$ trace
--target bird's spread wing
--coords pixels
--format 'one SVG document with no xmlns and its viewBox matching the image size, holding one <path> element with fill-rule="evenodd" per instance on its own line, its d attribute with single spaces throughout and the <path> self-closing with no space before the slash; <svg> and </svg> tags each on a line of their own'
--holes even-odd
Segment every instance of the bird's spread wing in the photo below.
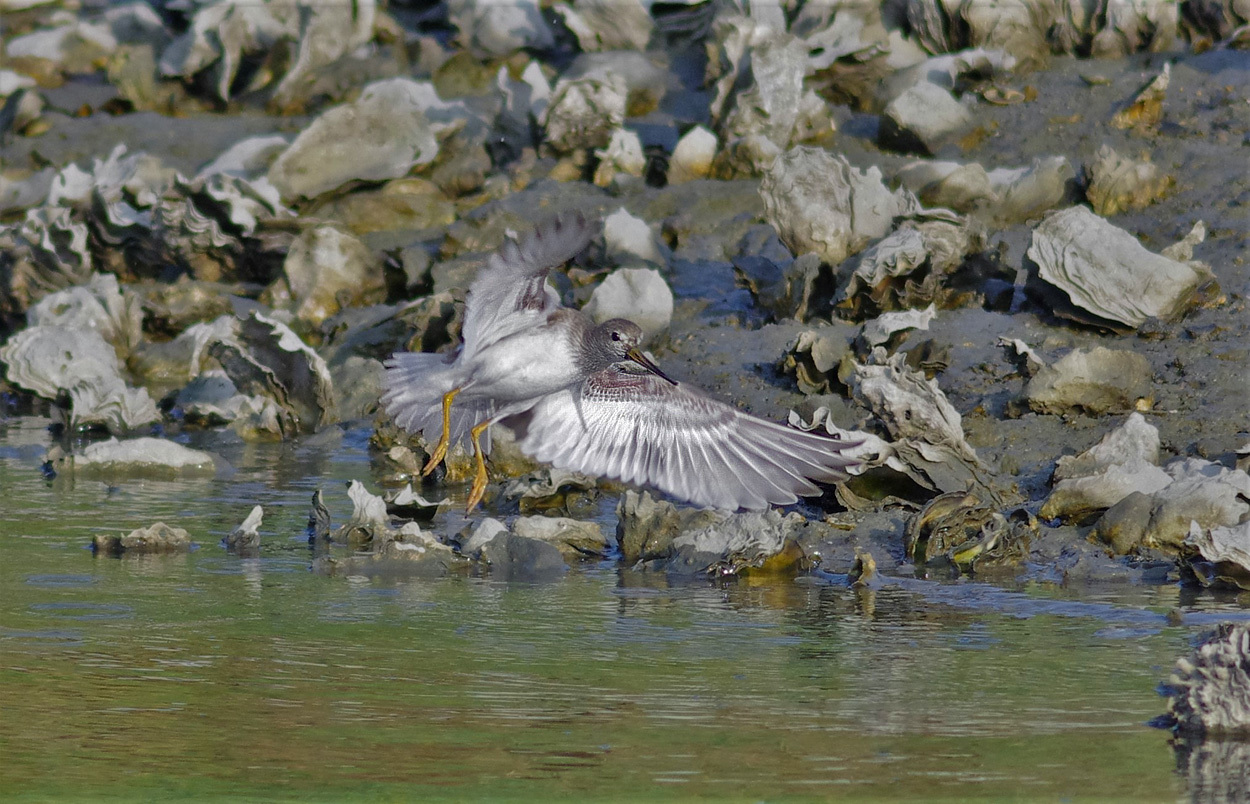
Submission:
<svg viewBox="0 0 1250 804">
<path fill-rule="evenodd" d="M 728 509 L 756 509 L 793 503 L 798 496 L 821 493 L 812 480 L 831 482 L 846 479 L 845 468 L 857 462 L 839 452 L 855 445 L 755 418 L 697 392 L 649 374 L 633 374 L 612 367 L 591 376 L 581 388 L 546 396 L 532 410 L 507 423 L 517 431 L 519 448 L 536 459 L 563 468 L 654 487 L 695 504 Z"/>
<path fill-rule="evenodd" d="M 464 344 L 462 356 L 468 358 L 490 344 L 529 327 L 543 323 L 550 312 L 559 306 L 558 296 L 546 284 L 548 272 L 578 254 L 589 242 L 596 228 L 578 213 L 556 218 L 538 227 L 535 231 L 519 240 L 509 238 L 490 258 L 470 287 L 467 301 L 463 331 Z"/>
</svg>

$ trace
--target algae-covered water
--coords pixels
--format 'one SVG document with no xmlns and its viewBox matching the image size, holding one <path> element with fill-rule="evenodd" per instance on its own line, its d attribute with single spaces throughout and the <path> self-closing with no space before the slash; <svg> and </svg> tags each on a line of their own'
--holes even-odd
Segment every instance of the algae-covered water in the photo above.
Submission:
<svg viewBox="0 0 1250 804">
<path fill-rule="evenodd" d="M 303 531 L 311 489 L 324 487 L 332 511 L 347 505 L 339 480 L 367 473 L 366 430 L 350 430 L 340 439 L 236 449 L 233 473 L 204 481 L 105 483 L 44 477 L 38 469 L 48 438 L 44 419 L 9 419 L 0 440 L 0 756 L 0 797 L 17 800 L 255 797 L 309 800 L 380 799 L 767 799 L 840 797 L 870 799 L 1176 800 L 1188 791 L 1166 734 L 1145 724 L 1165 707 L 1155 689 L 1204 624 L 1234 613 L 1209 596 L 1186 600 L 1175 586 L 1070 589 L 896 580 L 875 591 L 852 589 L 842 577 L 820 574 L 759 584 L 690 582 L 669 586 L 663 577 L 591 562 L 552 584 L 503 583 L 476 576 L 402 582 L 314 575 Z M 94 556 L 87 546 L 93 533 L 120 531 L 162 519 L 179 522 L 199 544 L 190 555 L 117 559 Z M 257 501 L 267 509 L 260 558 L 230 556 L 217 543 Z"/>
</svg>

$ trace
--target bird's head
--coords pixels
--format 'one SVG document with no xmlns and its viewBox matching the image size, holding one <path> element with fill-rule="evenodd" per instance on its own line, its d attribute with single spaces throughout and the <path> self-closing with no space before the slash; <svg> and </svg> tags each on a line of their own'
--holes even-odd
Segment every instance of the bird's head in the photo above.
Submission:
<svg viewBox="0 0 1250 804">
<path fill-rule="evenodd" d="M 631 364 L 629 368 L 639 368 L 655 375 L 675 385 L 675 381 L 670 378 L 649 358 L 639 349 L 644 339 L 644 335 L 640 327 L 632 321 L 617 318 L 606 321 L 596 327 L 591 333 L 590 346 L 596 363 L 603 363 L 602 367 L 623 363 Z"/>
</svg>

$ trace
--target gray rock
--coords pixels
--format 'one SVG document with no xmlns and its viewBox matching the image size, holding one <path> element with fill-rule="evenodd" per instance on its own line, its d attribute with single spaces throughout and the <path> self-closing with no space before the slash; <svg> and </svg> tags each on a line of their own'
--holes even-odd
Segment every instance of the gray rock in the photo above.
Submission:
<svg viewBox="0 0 1250 804">
<path fill-rule="evenodd" d="M 1146 250 L 1132 235 L 1107 222 L 1083 207 L 1073 207 L 1050 215 L 1034 230 L 1027 256 L 1036 264 L 1040 278 L 1064 291 L 1075 306 L 1098 318 L 1135 328 L 1151 318 L 1173 319 L 1188 309 L 1198 288 L 1211 278 L 1208 271 Z"/>
<path fill-rule="evenodd" d="M 275 161 L 268 171 L 268 179 L 286 199 L 315 197 L 352 181 L 378 181 L 397 178 L 408 173 L 412 168 L 432 162 L 438 153 L 438 142 L 426 113 L 430 107 L 432 87 L 403 77 L 370 84 L 357 100 L 328 110 L 310 124 Z"/>
<path fill-rule="evenodd" d="M 646 268 L 620 268 L 608 275 L 600 285 L 595 288 L 584 310 L 597 324 L 615 318 L 626 318 L 638 324 L 648 338 L 653 339 L 667 330 L 672 319 L 674 301 L 672 292 L 662 275 L 657 270 Z"/>
<path fill-rule="evenodd" d="M 94 536 L 92 547 L 97 554 L 102 553 L 115 556 L 128 555 L 183 553 L 190 551 L 191 545 L 189 533 L 185 530 L 158 521 L 149 527 L 137 529 L 126 535 Z"/>
<path fill-rule="evenodd" d="M 880 118 L 879 141 L 882 145 L 900 151 L 933 155 L 944 146 L 955 142 L 969 133 L 975 125 L 975 120 L 966 108 L 945 89 L 927 81 L 921 81 L 902 93 L 888 104 Z"/>
<path fill-rule="evenodd" d="M 1075 349 L 1053 364 L 1042 368 L 1027 384 L 1023 393 L 1029 408 L 1039 413 L 1060 414 L 1080 409 L 1094 415 L 1135 410 L 1148 405 L 1152 394 L 1152 373 L 1149 362 L 1139 354 L 1124 350 L 1113 350 L 1099 346 L 1089 350 Z"/>
<path fill-rule="evenodd" d="M 572 7 L 559 2 L 553 9 L 561 16 L 565 24 L 574 34 L 583 53 L 631 48 L 635 50 L 646 50 L 654 25 L 649 12 L 649 6 L 638 0 L 573 0 Z"/>
<path fill-rule="evenodd" d="M 1184 545 L 1185 551 L 1191 554 L 1188 560 L 1188 565 L 1203 586 L 1218 585 L 1250 590 L 1250 518 L 1234 525 L 1204 528 L 1196 522 L 1191 522 L 1190 530 Z"/>
<path fill-rule="evenodd" d="M 477 54 L 493 58 L 505 57 L 518 50 L 525 48 L 541 51 L 550 48 L 554 42 L 552 32 L 542 16 L 537 0 L 451 0 L 448 4 L 448 15 L 452 23 L 459 31 L 460 43 Z"/>
<path fill-rule="evenodd" d="M 611 551 L 611 544 L 599 523 L 560 517 L 529 516 L 519 518 L 512 523 L 512 533 L 523 538 L 534 539 L 554 545 L 566 560 L 575 561 L 606 556 Z"/>
</svg>

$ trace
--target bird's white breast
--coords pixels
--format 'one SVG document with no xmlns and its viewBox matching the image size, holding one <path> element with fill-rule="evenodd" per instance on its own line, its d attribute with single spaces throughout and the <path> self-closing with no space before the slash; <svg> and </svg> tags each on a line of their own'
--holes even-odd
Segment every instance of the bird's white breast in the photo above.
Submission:
<svg viewBox="0 0 1250 804">
<path fill-rule="evenodd" d="M 471 377 L 475 395 L 488 396 L 500 402 L 527 400 L 550 394 L 581 381 L 566 329 L 546 326 L 526 330 L 493 343 L 476 357 L 478 366 Z"/>
</svg>

